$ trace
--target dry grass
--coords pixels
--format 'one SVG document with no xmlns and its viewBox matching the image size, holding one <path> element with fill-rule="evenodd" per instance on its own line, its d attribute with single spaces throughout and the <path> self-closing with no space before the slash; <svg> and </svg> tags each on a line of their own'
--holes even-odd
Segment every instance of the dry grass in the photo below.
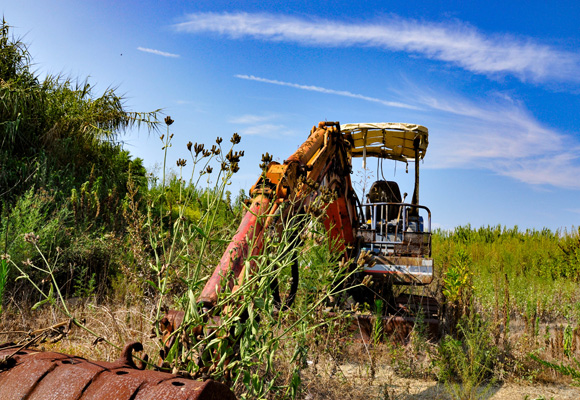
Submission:
<svg viewBox="0 0 580 400">
<path fill-rule="evenodd" d="M 141 342 L 152 360 L 156 360 L 158 356 L 158 340 L 149 338 L 154 317 L 155 309 L 153 305 L 137 305 L 127 308 L 122 305 L 111 305 L 95 304 L 89 301 L 85 301 L 74 304 L 73 315 L 79 320 L 84 321 L 86 327 L 99 334 L 100 337 L 114 344 L 117 348 L 99 340 L 89 333 L 77 327 L 73 327 L 66 337 L 55 343 L 46 342 L 39 345 L 41 349 L 71 354 L 89 359 L 112 362 L 119 357 L 120 349 L 127 343 L 134 341 Z M 33 311 L 26 308 L 5 310 L 0 319 L 0 342 L 19 342 L 29 337 L 28 332 L 49 327 L 67 320 L 65 316 L 53 308 L 46 306 Z"/>
</svg>

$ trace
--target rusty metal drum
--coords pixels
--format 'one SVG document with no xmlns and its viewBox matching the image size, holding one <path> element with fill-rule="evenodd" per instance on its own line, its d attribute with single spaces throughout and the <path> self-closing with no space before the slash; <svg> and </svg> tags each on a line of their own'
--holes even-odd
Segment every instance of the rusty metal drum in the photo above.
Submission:
<svg viewBox="0 0 580 400">
<path fill-rule="evenodd" d="M 83 358 L 54 352 L 46 352 L 34 349 L 20 349 L 7 345 L 0 345 L 0 400 L 19 400 L 23 399 L 36 400 L 190 400 L 200 400 L 235 399 L 235 395 L 226 385 L 211 380 L 199 381 L 184 378 L 168 373 L 137 368 L 132 359 L 132 351 L 142 349 L 141 343 L 129 343 L 124 349 L 120 359 L 113 363 L 89 361 Z"/>
</svg>

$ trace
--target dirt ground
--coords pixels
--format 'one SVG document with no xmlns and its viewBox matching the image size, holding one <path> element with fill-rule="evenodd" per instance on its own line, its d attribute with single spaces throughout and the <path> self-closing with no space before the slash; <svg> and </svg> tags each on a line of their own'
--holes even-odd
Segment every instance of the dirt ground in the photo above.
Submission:
<svg viewBox="0 0 580 400">
<path fill-rule="evenodd" d="M 390 366 L 383 365 L 377 367 L 374 378 L 370 378 L 369 370 L 362 364 L 350 363 L 333 368 L 332 375 L 327 375 L 319 368 L 316 375 L 308 372 L 304 378 L 306 389 L 301 397 L 305 400 L 332 399 L 381 399 L 388 400 L 423 399 L 438 399 L 445 400 L 459 398 L 451 393 L 453 389 L 431 379 L 412 379 L 399 377 Z M 580 388 L 571 386 L 567 384 L 542 384 L 506 383 L 482 388 L 474 398 L 500 400 L 576 400 L 580 399 Z"/>
<path fill-rule="evenodd" d="M 504 400 L 518 399 L 527 400 L 537 399 L 548 400 L 553 398 L 555 400 L 576 400 L 580 399 L 580 388 L 576 388 L 565 385 L 528 385 L 510 383 L 506 384 L 493 386 L 481 390 L 478 395 L 485 399 Z M 455 398 L 449 394 L 451 389 L 433 380 L 422 380 L 391 377 L 385 377 L 388 379 L 382 381 L 378 380 L 377 385 L 373 385 L 376 389 L 376 399 L 450 399 Z"/>
</svg>

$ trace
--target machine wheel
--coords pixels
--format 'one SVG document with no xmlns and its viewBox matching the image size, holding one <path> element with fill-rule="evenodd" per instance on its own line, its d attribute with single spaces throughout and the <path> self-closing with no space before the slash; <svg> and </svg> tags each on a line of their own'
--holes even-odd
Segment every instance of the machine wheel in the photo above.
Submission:
<svg viewBox="0 0 580 400">
<path fill-rule="evenodd" d="M 273 295 L 275 307 L 279 310 L 288 310 L 294 301 L 298 287 L 299 279 L 299 269 L 298 260 L 295 259 L 291 266 L 284 269 L 279 276 L 281 279 L 275 278 L 271 283 L 271 287 Z"/>
</svg>

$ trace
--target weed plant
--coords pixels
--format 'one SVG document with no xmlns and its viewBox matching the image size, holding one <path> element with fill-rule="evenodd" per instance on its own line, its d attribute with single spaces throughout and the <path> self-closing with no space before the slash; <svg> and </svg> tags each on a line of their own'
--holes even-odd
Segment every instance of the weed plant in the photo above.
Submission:
<svg viewBox="0 0 580 400">
<path fill-rule="evenodd" d="M 238 159 L 244 152 L 235 152 L 232 148 L 221 161 L 223 175 L 215 187 L 204 191 L 209 206 L 195 223 L 185 224 L 184 210 L 189 202 L 188 197 L 180 197 L 177 203 L 177 216 L 169 236 L 160 228 L 157 238 L 166 238 L 165 243 L 151 235 L 151 248 L 160 250 L 154 254 L 157 264 L 153 268 L 158 278 L 154 285 L 161 295 L 158 310 L 162 308 L 172 276 L 170 271 L 177 271 L 178 276 L 186 285 L 186 292 L 178 299 L 185 312 L 183 323 L 175 333 L 176 340 L 166 359 L 175 371 L 182 370 L 193 376 L 203 375 L 230 382 L 242 398 L 260 398 L 268 396 L 296 397 L 300 383 L 300 371 L 305 365 L 304 357 L 308 350 L 308 339 L 320 325 L 313 317 L 329 298 L 339 296 L 346 291 L 347 266 L 343 265 L 323 271 L 320 264 L 310 264 L 308 268 L 317 268 L 316 281 L 306 280 L 304 286 L 309 286 L 308 302 L 297 302 L 290 311 L 276 302 L 273 291 L 276 286 L 284 292 L 291 284 L 287 273 L 303 248 L 302 235 L 304 228 L 320 225 L 311 215 L 298 211 L 301 207 L 298 203 L 283 205 L 278 215 L 263 215 L 258 218 L 273 218 L 277 220 L 276 228 L 261 238 L 253 234 L 248 247 L 244 271 L 235 286 L 228 285 L 229 276 L 223 277 L 225 283 L 214 307 L 206 311 L 197 300 L 208 273 L 205 254 L 214 240 L 224 245 L 220 230 L 215 230 L 218 219 L 219 205 L 231 175 L 236 172 Z M 273 366 L 288 358 L 292 367 L 284 378 Z M 233 145 L 239 144 L 240 136 L 234 135 L 231 140 Z M 168 217 L 171 211 L 161 205 L 160 209 Z M 326 258 L 320 251 L 314 251 L 314 257 Z M 310 204 L 311 211 L 324 205 Z M 335 258 L 326 262 L 335 266 Z M 189 245 L 195 243 L 195 254 Z M 194 157 L 194 165 L 201 162 Z M 179 260 L 186 262 L 177 267 Z"/>
<path fill-rule="evenodd" d="M 489 323 L 485 322 L 478 314 L 473 313 L 469 316 L 463 317 L 458 323 L 455 337 L 449 335 L 444 337 L 440 344 L 436 363 L 439 368 L 438 377 L 446 386 L 453 398 L 464 400 L 470 399 L 485 398 L 494 380 L 494 369 L 498 359 L 498 351 L 490 334 Z"/>
<path fill-rule="evenodd" d="M 8 280 L 9 266 L 8 260 L 6 255 L 2 255 L 2 258 L 0 258 L 0 317 L 2 314 L 2 306 L 4 294 L 6 286 Z"/>
</svg>

